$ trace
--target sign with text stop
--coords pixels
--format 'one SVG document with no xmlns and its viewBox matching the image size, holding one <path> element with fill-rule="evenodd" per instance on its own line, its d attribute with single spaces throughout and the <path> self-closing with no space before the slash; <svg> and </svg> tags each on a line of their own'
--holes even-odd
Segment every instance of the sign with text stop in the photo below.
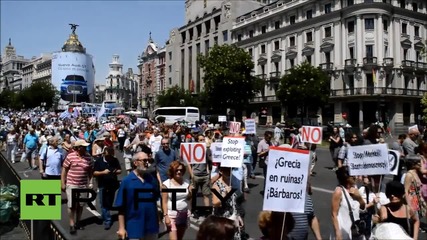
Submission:
<svg viewBox="0 0 427 240">
<path fill-rule="evenodd" d="M 180 148 L 180 155 L 184 161 L 185 161 L 190 164 L 202 164 L 206 163 L 206 144 L 204 143 L 181 143 Z"/>
<path fill-rule="evenodd" d="M 304 126 L 303 125 L 301 134 L 302 136 L 302 142 L 316 144 L 321 144 L 322 140 L 322 127 Z"/>
</svg>

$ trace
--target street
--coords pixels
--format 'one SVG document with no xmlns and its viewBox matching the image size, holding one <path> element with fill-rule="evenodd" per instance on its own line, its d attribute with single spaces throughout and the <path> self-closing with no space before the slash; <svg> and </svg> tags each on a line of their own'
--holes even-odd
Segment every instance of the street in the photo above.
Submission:
<svg viewBox="0 0 427 240">
<path fill-rule="evenodd" d="M 313 193 L 312 197 L 314 205 L 315 213 L 319 220 L 321 232 L 323 239 L 328 239 L 331 228 L 330 205 L 331 207 L 331 195 L 337 183 L 335 173 L 330 170 L 332 165 L 328 149 L 324 148 L 317 148 L 318 161 L 314 170 L 316 174 L 311 179 Z M 256 239 L 262 236 L 257 223 L 258 215 L 262 208 L 263 199 L 260 193 L 263 185 L 263 177 L 260 169 L 256 169 L 256 179 L 249 179 L 250 193 L 246 193 L 246 200 L 245 207 L 246 211 L 245 222 L 245 228 L 250 237 Z M 77 232 L 76 236 L 69 236 L 69 239 L 117 239 L 116 233 L 117 229 L 117 222 L 116 220 L 110 230 L 104 230 L 99 212 L 90 210 L 87 206 L 82 217 L 85 229 Z M 13 165 L 15 169 L 22 179 L 40 179 L 38 171 L 25 170 L 29 164 L 20 162 Z M 196 236 L 200 222 L 192 220 L 190 226 L 185 235 L 185 239 L 191 240 L 196 238 Z M 66 208 L 66 204 L 63 202 L 61 225 L 68 233 L 69 226 Z M 116 154 L 124 168 L 123 160 L 118 151 Z M 426 239 L 427 235 L 421 232 L 419 239 Z M 160 239 L 168 239 L 167 234 L 161 234 Z M 388 182 L 392 177 L 386 176 L 384 183 Z M 165 226 L 160 226 L 160 232 L 163 232 Z M 309 239 L 314 239 L 313 235 L 310 231 Z M 202 203 L 201 196 L 198 202 Z M 62 198 L 65 199 L 65 193 Z M 119 177 L 123 178 L 124 174 Z"/>
</svg>

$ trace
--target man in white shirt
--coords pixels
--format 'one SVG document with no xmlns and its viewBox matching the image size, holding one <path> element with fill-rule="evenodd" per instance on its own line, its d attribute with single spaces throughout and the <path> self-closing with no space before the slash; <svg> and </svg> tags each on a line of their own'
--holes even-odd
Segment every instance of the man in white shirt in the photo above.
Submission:
<svg viewBox="0 0 427 240">
<path fill-rule="evenodd" d="M 278 122 L 277 121 L 276 126 L 274 130 L 274 140 L 276 145 L 278 146 L 282 143 L 280 142 L 283 135 L 283 130 L 280 128 L 281 126 L 280 122 Z"/>
<path fill-rule="evenodd" d="M 155 154 L 158 152 L 161 145 L 161 140 L 164 138 L 159 134 L 159 130 L 157 129 L 155 129 L 149 140 L 149 147 L 151 148 L 153 157 L 155 157 Z"/>
</svg>

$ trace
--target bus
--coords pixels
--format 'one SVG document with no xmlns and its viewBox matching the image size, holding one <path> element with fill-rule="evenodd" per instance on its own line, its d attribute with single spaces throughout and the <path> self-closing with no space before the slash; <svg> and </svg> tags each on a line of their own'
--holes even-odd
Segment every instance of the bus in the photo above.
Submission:
<svg viewBox="0 0 427 240">
<path fill-rule="evenodd" d="M 165 119 L 165 123 L 168 124 L 173 124 L 180 121 L 184 121 L 193 124 L 200 119 L 200 113 L 198 108 L 194 107 L 160 107 L 162 108 L 158 108 L 153 111 L 153 115 L 156 120 L 160 117 L 164 117 Z"/>
</svg>

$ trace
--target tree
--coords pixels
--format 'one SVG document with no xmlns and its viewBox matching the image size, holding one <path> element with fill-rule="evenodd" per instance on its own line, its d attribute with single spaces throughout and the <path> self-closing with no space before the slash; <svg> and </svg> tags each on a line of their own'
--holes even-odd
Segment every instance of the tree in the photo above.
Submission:
<svg viewBox="0 0 427 240">
<path fill-rule="evenodd" d="M 46 102 L 46 108 L 50 108 L 54 103 L 54 99 L 56 95 L 57 90 L 56 89 L 53 85 L 52 83 L 43 81 L 32 82 L 31 86 L 19 92 L 19 96 L 18 98 L 26 107 L 31 108 L 40 106 L 42 102 Z"/>
<path fill-rule="evenodd" d="M 263 85 L 261 80 L 251 75 L 254 64 L 250 55 L 244 50 L 234 45 L 223 45 L 221 46 L 215 45 L 207 55 L 199 55 L 198 60 L 204 72 L 204 99 L 207 107 L 217 113 L 224 113 L 227 108 L 231 108 L 235 110 L 239 110 L 243 109 L 248 105 L 250 100 L 260 91 Z"/>
<path fill-rule="evenodd" d="M 162 92 L 161 94 L 157 96 L 157 103 L 160 107 L 173 106 L 189 106 L 200 107 L 200 103 L 198 97 L 192 95 L 190 91 L 189 90 L 185 90 L 176 85 L 163 91 Z"/>
<path fill-rule="evenodd" d="M 320 69 L 314 67 L 305 61 L 302 64 L 290 69 L 290 73 L 281 77 L 279 88 L 277 92 L 277 96 L 283 106 L 295 106 L 301 109 L 301 119 L 308 114 L 309 110 L 316 110 L 328 102 L 330 90 L 330 80 L 328 75 Z"/>
<path fill-rule="evenodd" d="M 427 122 L 427 94 L 424 94 L 423 98 L 421 100 L 421 104 L 423 108 L 423 113 L 422 118 L 424 122 Z"/>
</svg>

